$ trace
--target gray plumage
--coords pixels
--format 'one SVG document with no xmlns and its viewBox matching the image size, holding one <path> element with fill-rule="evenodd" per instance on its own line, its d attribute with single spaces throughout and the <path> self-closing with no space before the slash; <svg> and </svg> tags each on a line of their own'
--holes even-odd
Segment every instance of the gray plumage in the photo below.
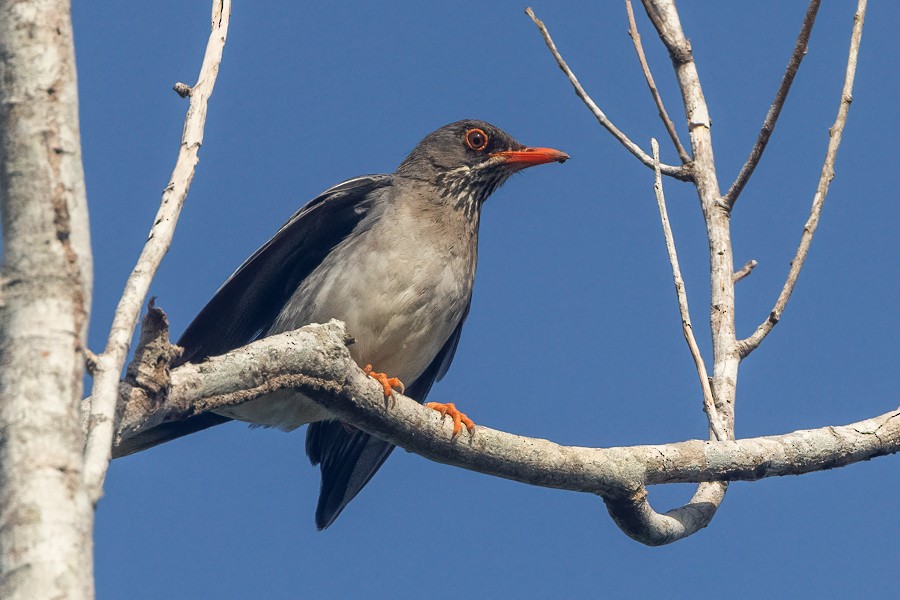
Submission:
<svg viewBox="0 0 900 600">
<path fill-rule="evenodd" d="M 230 350 L 262 337 L 337 318 L 344 321 L 355 342 L 348 348 L 354 360 L 405 382 L 407 395 L 423 403 L 433 383 L 444 375 L 453 357 L 471 300 L 476 266 L 480 212 L 484 200 L 514 172 L 531 165 L 567 160 L 568 155 L 551 149 L 528 149 L 491 124 L 467 119 L 442 127 L 422 140 L 394 174 L 358 177 L 332 187 L 301 209 L 230 277 L 187 329 L 178 344 L 186 349 L 180 362 L 195 362 Z M 296 392 L 282 391 L 243 404 L 151 430 L 118 451 L 121 456 L 232 419 L 290 431 L 310 422 L 306 450 L 313 464 L 321 464 L 322 486 L 315 522 L 320 529 L 328 526 L 382 465 L 394 446 L 341 424 L 316 403 Z"/>
</svg>

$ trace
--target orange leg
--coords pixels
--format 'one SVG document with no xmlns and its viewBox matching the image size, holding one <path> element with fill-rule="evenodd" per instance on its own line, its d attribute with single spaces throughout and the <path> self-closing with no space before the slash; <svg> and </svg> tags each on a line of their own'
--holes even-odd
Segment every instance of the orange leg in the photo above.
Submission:
<svg viewBox="0 0 900 600">
<path fill-rule="evenodd" d="M 363 370 L 365 374 L 382 384 L 384 397 L 393 399 L 394 393 L 394 388 L 398 388 L 401 394 L 405 394 L 405 386 L 397 377 L 388 377 L 385 373 L 375 372 L 371 364 L 367 364 Z"/>
<path fill-rule="evenodd" d="M 423 406 L 438 411 L 443 416 L 450 415 L 453 419 L 453 432 L 452 437 L 454 438 L 458 436 L 461 430 L 461 427 L 464 423 L 470 435 L 475 427 L 474 422 L 463 413 L 457 409 L 454 403 L 446 403 L 428 402 Z"/>
</svg>

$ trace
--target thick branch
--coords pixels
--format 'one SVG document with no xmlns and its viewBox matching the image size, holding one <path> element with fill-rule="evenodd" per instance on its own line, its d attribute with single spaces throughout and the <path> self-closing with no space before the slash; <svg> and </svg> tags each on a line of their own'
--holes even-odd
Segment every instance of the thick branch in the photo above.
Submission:
<svg viewBox="0 0 900 600">
<path fill-rule="evenodd" d="M 190 92 L 190 104 L 185 120 L 180 150 L 172 176 L 163 193 L 161 204 L 147 241 L 135 267 L 127 282 L 115 314 L 105 350 L 98 358 L 90 410 L 89 432 L 85 446 L 85 461 L 84 482 L 94 503 L 99 499 L 108 464 L 113 436 L 119 376 L 123 367 L 138 318 L 152 279 L 172 240 L 174 229 L 194 175 L 202 140 L 208 101 L 214 87 L 227 35 L 231 6 L 231 0 L 214 0 L 213 5 L 211 31 L 197 83 Z"/>
<path fill-rule="evenodd" d="M 566 75 L 578 96 L 585 104 L 602 126 L 606 129 L 627 149 L 645 165 L 652 169 L 654 165 L 652 157 L 645 152 L 614 125 L 586 92 L 557 49 L 544 23 L 536 17 L 532 9 L 527 7 L 526 12 L 540 30 L 546 44 L 556 60 L 559 67 Z M 660 168 L 663 174 L 685 181 L 691 180 L 690 171 L 684 167 L 662 164 Z"/>
<path fill-rule="evenodd" d="M 669 444 L 600 449 L 562 446 L 543 439 L 521 437 L 477 425 L 474 434 L 451 438 L 451 422 L 402 395 L 393 406 L 388 406 L 377 383 L 363 374 L 345 347 L 346 334 L 341 323 L 334 321 L 271 337 L 200 364 L 187 364 L 172 371 L 168 395 L 158 409 L 148 402 L 140 389 L 123 384 L 122 391 L 126 409 L 119 430 L 116 455 L 127 453 L 128 439 L 160 423 L 183 419 L 200 412 L 230 406 L 279 389 L 295 389 L 324 406 L 337 417 L 379 437 L 432 460 L 524 483 L 602 495 L 618 523 L 628 524 L 627 534 L 649 544 L 665 543 L 692 533 L 709 522 L 693 518 L 717 507 L 723 485 L 701 485 L 691 504 L 665 515 L 655 514 L 646 503 L 643 486 L 650 484 L 750 480 L 777 475 L 798 474 L 841 466 L 900 451 L 900 410 L 855 424 L 768 437 L 724 442 L 691 441 Z"/>
<path fill-rule="evenodd" d="M 834 166 L 852 99 L 852 91 L 866 10 L 867 0 L 860 0 L 855 14 L 843 89 L 836 119 L 829 131 L 830 138 L 816 192 L 813 199 L 810 215 L 804 227 L 800 242 L 781 293 L 767 319 L 759 325 L 753 334 L 739 343 L 741 356 L 745 357 L 755 350 L 779 321 L 791 295 L 807 256 L 821 213 L 830 184 L 834 176 Z"/>
<path fill-rule="evenodd" d="M 779 88 L 767 114 L 756 142 L 746 162 L 728 191 L 723 198 L 723 202 L 731 209 L 748 181 L 760 160 L 776 124 L 802 60 L 806 54 L 809 40 L 821 0 L 811 0 L 803 21 L 793 52 Z"/>
</svg>

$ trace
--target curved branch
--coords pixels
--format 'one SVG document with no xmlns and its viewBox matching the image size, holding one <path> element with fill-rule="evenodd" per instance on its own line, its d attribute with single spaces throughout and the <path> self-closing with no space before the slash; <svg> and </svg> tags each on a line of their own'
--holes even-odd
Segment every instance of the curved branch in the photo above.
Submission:
<svg viewBox="0 0 900 600">
<path fill-rule="evenodd" d="M 801 62 L 806 54 L 811 33 L 820 4 L 820 0 L 811 0 L 803 21 L 796 43 L 781 83 L 764 121 L 756 142 L 748 158 L 728 191 L 723 197 L 723 203 L 731 209 L 754 171 L 760 160 L 779 117 Z"/>
<path fill-rule="evenodd" d="M 399 396 L 391 407 L 385 402 L 381 388 L 354 363 L 344 343 L 347 338 L 342 322 L 332 321 L 267 338 L 197 365 L 190 363 L 173 370 L 166 400 L 155 406 L 141 389 L 122 383 L 124 411 L 116 444 L 116 456 L 127 454 L 128 440 L 157 424 L 184 419 L 198 413 L 243 402 L 278 389 L 295 389 L 321 404 L 340 419 L 385 440 L 435 461 L 529 484 L 602 495 L 612 516 L 629 536 L 652 545 L 678 540 L 705 526 L 721 500 L 726 486 L 704 482 L 752 480 L 773 476 L 805 473 L 842 466 L 900 451 L 900 409 L 869 420 L 841 427 L 830 427 L 775 436 L 721 442 L 694 440 L 676 443 L 600 449 L 564 446 L 543 439 L 522 437 L 478 425 L 472 435 L 451 436 L 451 423 L 410 399 Z M 690 504 L 660 516 L 646 502 L 645 485 L 688 482 L 702 483 Z"/>
<path fill-rule="evenodd" d="M 800 242 L 781 293 L 767 319 L 759 325 L 752 335 L 738 343 L 741 356 L 745 357 L 755 350 L 779 321 L 791 295 L 807 256 L 834 173 L 834 166 L 852 99 L 852 92 L 867 4 L 866 0 L 860 0 L 855 14 L 844 83 L 838 113 L 834 124 L 829 130 L 830 138 L 816 192 L 813 199 L 810 215 L 804 227 Z"/>
<path fill-rule="evenodd" d="M 532 9 L 527 7 L 526 13 L 539 29 L 548 48 L 556 60 L 559 67 L 566 75 L 579 97 L 593 114 L 601 125 L 606 129 L 630 152 L 649 168 L 654 168 L 653 158 L 645 152 L 614 125 L 586 92 L 557 49 L 544 23 L 536 17 Z M 691 172 L 687 167 L 661 164 L 660 167 L 663 174 L 684 181 L 691 181 Z"/>
<path fill-rule="evenodd" d="M 700 483 L 690 501 L 683 506 L 663 514 L 656 513 L 650 506 L 644 489 L 632 496 L 615 498 L 605 497 L 604 501 L 610 515 L 622 531 L 635 540 L 650 546 L 659 546 L 671 543 L 692 535 L 709 524 L 724 498 L 727 487 L 727 482 Z"/>
<path fill-rule="evenodd" d="M 117 307 L 105 351 L 97 358 L 88 432 L 84 450 L 85 460 L 83 481 L 94 503 L 99 499 L 108 464 L 113 436 L 119 378 L 143 303 L 154 275 L 168 249 L 174 234 L 174 229 L 194 175 L 202 140 L 208 101 L 215 84 L 227 35 L 231 6 L 231 0 L 214 0 L 213 5 L 211 31 L 197 84 L 191 91 L 189 108 L 185 120 L 180 150 L 172 176 L 163 193 L 160 207 L 146 243 L 135 267 L 126 284 L 125 289 Z"/>
</svg>

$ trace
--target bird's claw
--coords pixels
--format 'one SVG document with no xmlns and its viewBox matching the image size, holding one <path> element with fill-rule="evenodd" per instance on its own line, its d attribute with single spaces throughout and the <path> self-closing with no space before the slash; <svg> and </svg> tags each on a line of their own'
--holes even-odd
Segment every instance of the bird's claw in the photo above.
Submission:
<svg viewBox="0 0 900 600">
<path fill-rule="evenodd" d="M 379 382 L 383 388 L 383 393 L 385 398 L 390 398 L 392 408 L 395 402 L 394 393 L 394 389 L 398 388 L 401 394 L 405 394 L 405 387 L 401 380 L 395 377 L 389 377 L 384 373 L 374 371 L 372 364 L 367 364 L 363 369 L 365 374 Z"/>
<path fill-rule="evenodd" d="M 454 403 L 446 403 L 428 402 L 423 406 L 438 411 L 443 416 L 451 416 L 453 419 L 453 431 L 452 438 L 456 438 L 460 434 L 462 425 L 465 425 L 470 436 L 475 426 L 474 422 L 465 414 L 457 409 Z"/>
</svg>

